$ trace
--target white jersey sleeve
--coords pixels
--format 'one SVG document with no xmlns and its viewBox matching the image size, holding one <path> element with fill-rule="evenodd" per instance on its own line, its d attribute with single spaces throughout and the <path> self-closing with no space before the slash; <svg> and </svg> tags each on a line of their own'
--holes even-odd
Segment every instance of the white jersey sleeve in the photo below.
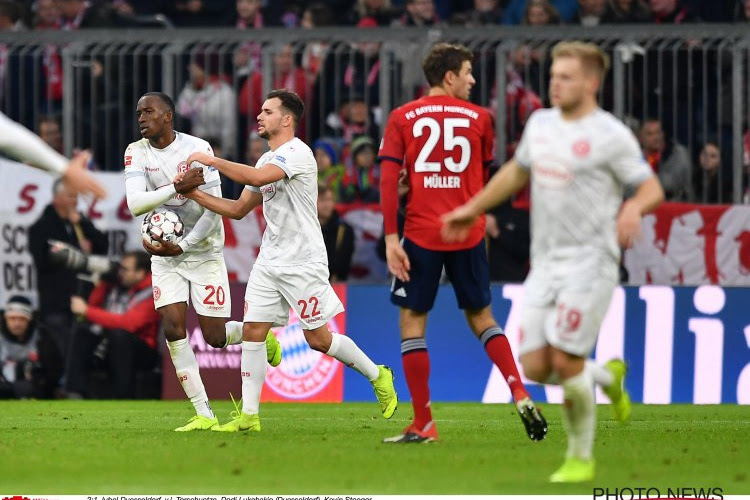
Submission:
<svg viewBox="0 0 750 500">
<path fill-rule="evenodd" d="M 626 126 L 622 125 L 618 131 L 616 140 L 611 141 L 618 146 L 618 150 L 613 152 L 611 166 L 614 174 L 623 185 L 630 187 L 634 187 L 639 185 L 654 175 L 652 170 L 646 161 L 635 135 Z"/>
<path fill-rule="evenodd" d="M 527 170 L 531 170 L 531 154 L 530 145 L 532 133 L 534 126 L 535 118 L 538 116 L 536 111 L 529 116 L 520 141 L 515 151 L 514 158 L 521 168 Z"/>
<path fill-rule="evenodd" d="M 311 171 L 311 164 L 305 150 L 297 145 L 295 139 L 284 144 L 277 149 L 272 156 L 266 163 L 275 165 L 282 169 L 285 173 L 286 177 L 290 179 L 297 175 L 308 173 Z M 317 172 L 317 166 L 314 162 L 312 165 Z"/>
<path fill-rule="evenodd" d="M 0 151 L 11 157 L 16 158 L 33 166 L 53 173 L 62 174 L 65 170 L 69 160 L 53 149 L 35 134 L 26 128 L 0 113 Z"/>
<path fill-rule="evenodd" d="M 138 216 L 148 212 L 161 205 L 173 197 L 176 193 L 174 184 L 169 184 L 161 187 L 155 190 L 149 190 L 147 184 L 145 174 L 146 162 L 141 148 L 137 146 L 137 143 L 133 143 L 126 149 L 124 157 L 126 188 L 126 198 L 129 209 L 134 216 Z"/>
</svg>

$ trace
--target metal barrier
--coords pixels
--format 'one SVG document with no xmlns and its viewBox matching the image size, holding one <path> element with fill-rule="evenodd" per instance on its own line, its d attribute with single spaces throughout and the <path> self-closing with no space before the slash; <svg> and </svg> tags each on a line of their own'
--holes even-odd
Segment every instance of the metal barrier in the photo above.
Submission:
<svg viewBox="0 0 750 500">
<path fill-rule="evenodd" d="M 510 155 L 529 112 L 547 101 L 550 47 L 562 39 L 579 39 L 596 42 L 612 55 L 613 66 L 601 93 L 601 105 L 628 123 L 651 118 L 660 119 L 668 136 L 687 146 L 693 166 L 692 176 L 698 177 L 697 156 L 704 142 L 714 139 L 723 152 L 718 187 L 731 180 L 731 201 L 741 202 L 746 182 L 743 166 L 743 135 L 748 125 L 750 34 L 745 25 L 634 26 L 612 25 L 591 28 L 569 27 L 504 27 L 475 29 L 341 28 L 306 30 L 269 29 L 253 30 L 199 29 L 0 33 L 0 109 L 33 129 L 47 114 L 60 117 L 65 152 L 91 147 L 101 168 L 120 170 L 123 148 L 139 136 L 135 119 L 136 100 L 146 91 L 160 90 L 172 95 L 178 107 L 178 128 L 213 140 L 226 156 L 242 160 L 263 95 L 274 87 L 291 87 L 304 96 L 308 109 L 299 134 L 309 142 L 321 136 L 333 136 L 346 143 L 359 134 L 372 135 L 377 142 L 389 110 L 425 91 L 420 61 L 433 42 L 441 40 L 465 43 L 475 52 L 474 71 L 477 82 L 471 100 L 492 110 L 496 117 L 498 161 Z M 202 90 L 190 90 L 191 71 L 207 75 Z M 707 193 L 698 193 L 694 200 L 700 202 Z"/>
</svg>

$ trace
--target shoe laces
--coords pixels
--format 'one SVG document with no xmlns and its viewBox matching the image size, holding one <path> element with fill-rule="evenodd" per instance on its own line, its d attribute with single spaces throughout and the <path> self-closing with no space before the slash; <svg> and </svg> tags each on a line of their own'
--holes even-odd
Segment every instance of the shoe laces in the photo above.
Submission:
<svg viewBox="0 0 750 500">
<path fill-rule="evenodd" d="M 241 417 L 242 411 L 241 405 L 242 401 L 241 397 L 239 400 L 235 400 L 231 392 L 230 393 L 230 397 L 233 405 L 235 409 L 234 410 L 230 412 L 230 418 L 233 419 L 238 419 Z"/>
</svg>

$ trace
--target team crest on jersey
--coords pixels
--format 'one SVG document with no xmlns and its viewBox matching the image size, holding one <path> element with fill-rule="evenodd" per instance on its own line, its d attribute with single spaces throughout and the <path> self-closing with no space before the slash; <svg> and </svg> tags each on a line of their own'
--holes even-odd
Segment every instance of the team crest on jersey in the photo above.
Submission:
<svg viewBox="0 0 750 500">
<path fill-rule="evenodd" d="M 159 287 L 158 286 L 154 286 L 153 289 L 153 294 L 154 300 L 159 300 L 159 299 L 161 295 L 161 291 Z"/>
<path fill-rule="evenodd" d="M 590 142 L 586 139 L 582 139 L 573 143 L 572 147 L 572 151 L 575 156 L 581 158 L 586 157 L 589 153 L 591 149 Z"/>
<path fill-rule="evenodd" d="M 271 183 L 260 187 L 261 194 L 262 192 L 264 202 L 272 199 L 276 195 L 276 190 L 275 183 Z"/>
<path fill-rule="evenodd" d="M 184 173 L 188 171 L 189 169 L 186 161 L 180 161 L 177 167 L 177 172 L 180 173 Z"/>
<path fill-rule="evenodd" d="M 325 388 L 331 382 L 341 364 L 334 359 L 310 348 L 306 341 L 298 318 L 295 312 L 291 309 L 289 324 L 285 327 L 274 330 L 283 352 L 283 358 L 281 363 L 278 367 L 269 369 L 266 378 L 266 384 L 276 393 L 286 398 L 293 399 L 305 399 L 313 396 Z M 329 330 L 335 332 L 340 331 L 332 318 L 327 325 Z"/>
</svg>

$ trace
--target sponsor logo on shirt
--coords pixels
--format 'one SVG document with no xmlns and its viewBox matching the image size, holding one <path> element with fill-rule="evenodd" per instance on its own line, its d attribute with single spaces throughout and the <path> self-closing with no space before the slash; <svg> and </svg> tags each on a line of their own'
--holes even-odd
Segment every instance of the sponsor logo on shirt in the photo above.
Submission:
<svg viewBox="0 0 750 500">
<path fill-rule="evenodd" d="M 259 188 L 263 196 L 264 202 L 271 200 L 275 196 L 276 192 L 276 188 L 274 183 L 270 183 Z"/>
<path fill-rule="evenodd" d="M 280 155 L 276 155 L 274 158 L 274 160 L 278 160 L 280 162 L 284 164 L 286 164 L 286 158 Z"/>
<path fill-rule="evenodd" d="M 541 187 L 552 189 L 564 189 L 573 181 L 573 174 L 569 167 L 556 159 L 547 157 L 548 158 L 541 158 L 534 162 L 532 166 L 532 174 Z"/>
</svg>

